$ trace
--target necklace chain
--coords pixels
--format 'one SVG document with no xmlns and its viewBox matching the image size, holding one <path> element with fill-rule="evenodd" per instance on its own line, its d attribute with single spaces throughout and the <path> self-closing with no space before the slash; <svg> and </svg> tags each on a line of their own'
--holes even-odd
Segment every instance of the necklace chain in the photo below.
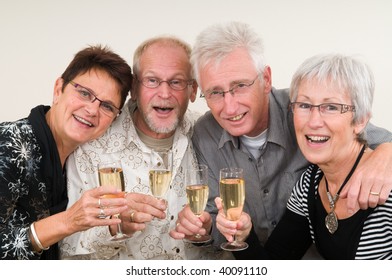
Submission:
<svg viewBox="0 0 392 280">
<path fill-rule="evenodd" d="M 325 219 L 325 224 L 330 233 L 332 234 L 337 230 L 338 226 L 338 220 L 336 214 L 334 210 L 335 210 L 336 203 L 339 198 L 339 195 L 343 188 L 351 177 L 357 166 L 360 160 L 361 159 L 366 148 L 366 144 L 365 146 L 364 144 L 352 168 L 337 192 L 333 197 L 329 191 L 328 184 L 328 182 L 326 176 L 324 176 L 326 187 L 326 191 L 331 211 L 328 214 Z"/>
<path fill-rule="evenodd" d="M 327 189 L 327 195 L 331 211 L 332 210 L 333 210 L 335 206 L 335 204 L 339 196 L 340 195 L 336 194 L 335 195 L 333 198 L 331 194 Z M 328 189 L 327 184 L 328 186 L 328 183 L 325 177 L 326 188 Z"/>
</svg>

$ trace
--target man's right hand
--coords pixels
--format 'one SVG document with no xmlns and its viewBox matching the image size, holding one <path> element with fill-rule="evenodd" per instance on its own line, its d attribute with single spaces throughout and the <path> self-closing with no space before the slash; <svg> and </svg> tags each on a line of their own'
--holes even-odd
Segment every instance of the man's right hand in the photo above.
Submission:
<svg viewBox="0 0 392 280">
<path fill-rule="evenodd" d="M 246 240 L 252 228 L 252 224 L 250 216 L 246 212 L 242 212 L 239 220 L 235 221 L 228 220 L 225 215 L 222 206 L 221 198 L 216 196 L 215 201 L 218 210 L 218 214 L 216 220 L 216 224 L 217 228 L 225 237 L 229 242 L 233 242 L 233 236 L 235 235 L 237 240 L 242 241 Z"/>
<path fill-rule="evenodd" d="M 166 203 L 163 199 L 158 199 L 150 195 L 138 193 L 127 193 L 126 198 L 128 202 L 128 206 L 129 210 L 122 212 L 120 215 L 122 222 L 121 226 L 124 233 L 131 235 L 138 231 L 141 231 L 145 229 L 147 223 L 151 221 L 155 217 L 163 220 L 166 216 L 165 211 L 167 207 Z M 111 231 L 116 230 L 116 227 L 111 227 Z"/>
</svg>

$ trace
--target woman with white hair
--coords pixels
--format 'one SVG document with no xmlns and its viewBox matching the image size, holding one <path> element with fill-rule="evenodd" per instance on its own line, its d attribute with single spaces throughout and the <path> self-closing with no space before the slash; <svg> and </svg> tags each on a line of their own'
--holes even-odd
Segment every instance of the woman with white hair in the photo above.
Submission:
<svg viewBox="0 0 392 280">
<path fill-rule="evenodd" d="M 346 199 L 338 197 L 353 173 L 373 152 L 367 145 L 364 130 L 370 118 L 374 91 L 374 80 L 372 72 L 366 64 L 352 57 L 335 54 L 313 56 L 308 59 L 299 67 L 293 77 L 290 89 L 290 109 L 293 114 L 295 130 L 298 144 L 304 156 L 311 164 L 296 184 L 288 202 L 286 212 L 269 238 L 264 248 L 257 242 L 253 230 L 247 240 L 255 257 L 279 259 L 297 259 L 302 257 L 313 241 L 318 251 L 325 259 L 392 259 L 392 193 L 383 193 L 382 189 L 371 189 L 369 200 L 378 200 L 379 196 L 386 196 L 386 203 L 366 210 L 357 207 L 354 212 L 348 210 Z M 245 258 L 250 258 L 251 251 L 247 250 Z M 236 253 L 238 257 L 242 253 Z"/>
</svg>

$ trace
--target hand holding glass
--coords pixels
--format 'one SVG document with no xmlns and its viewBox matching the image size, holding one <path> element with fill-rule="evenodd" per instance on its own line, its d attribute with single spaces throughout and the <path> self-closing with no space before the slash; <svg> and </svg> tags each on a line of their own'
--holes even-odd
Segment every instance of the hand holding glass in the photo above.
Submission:
<svg viewBox="0 0 392 280">
<path fill-rule="evenodd" d="M 125 197 L 125 187 L 123 171 L 120 161 L 113 161 L 111 162 L 105 162 L 99 163 L 98 167 L 99 179 L 99 184 L 102 185 L 115 186 L 123 192 L 116 194 L 103 195 L 102 198 L 108 198 Z M 116 225 L 118 229 L 116 234 L 109 239 L 112 241 L 117 241 L 126 239 L 130 237 L 122 232 L 121 228 L 121 224 Z M 114 218 L 119 218 L 117 213 Z"/>
<path fill-rule="evenodd" d="M 187 196 L 188 204 L 192 212 L 198 217 L 200 217 L 204 210 L 206 206 L 209 194 L 208 181 L 208 167 L 205 165 L 196 165 L 196 166 L 185 169 L 185 176 L 186 192 Z M 196 234 L 191 236 L 186 236 L 185 239 L 194 243 L 204 243 L 211 240 L 211 235 L 204 235 Z"/>
<path fill-rule="evenodd" d="M 243 176 L 243 170 L 240 168 L 224 168 L 220 170 L 220 181 L 219 185 L 220 197 L 222 200 L 222 204 L 223 208 L 226 218 L 232 221 L 237 221 L 240 217 L 243 209 L 245 198 L 245 184 Z M 236 240 L 235 236 L 233 236 L 234 241 L 221 244 L 221 248 L 228 251 L 239 251 L 248 248 L 248 244 L 245 242 Z"/>
</svg>

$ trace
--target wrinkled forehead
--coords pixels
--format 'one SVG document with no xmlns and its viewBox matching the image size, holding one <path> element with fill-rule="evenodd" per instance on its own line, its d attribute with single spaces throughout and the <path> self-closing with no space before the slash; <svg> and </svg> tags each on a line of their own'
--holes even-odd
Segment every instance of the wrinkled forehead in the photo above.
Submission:
<svg viewBox="0 0 392 280">
<path fill-rule="evenodd" d="M 144 51 L 140 58 L 138 73 L 142 74 L 147 71 L 170 71 L 175 72 L 182 73 L 187 76 L 190 76 L 191 68 L 189 58 L 187 54 L 182 47 L 175 45 L 158 44 L 154 44 Z"/>
</svg>

